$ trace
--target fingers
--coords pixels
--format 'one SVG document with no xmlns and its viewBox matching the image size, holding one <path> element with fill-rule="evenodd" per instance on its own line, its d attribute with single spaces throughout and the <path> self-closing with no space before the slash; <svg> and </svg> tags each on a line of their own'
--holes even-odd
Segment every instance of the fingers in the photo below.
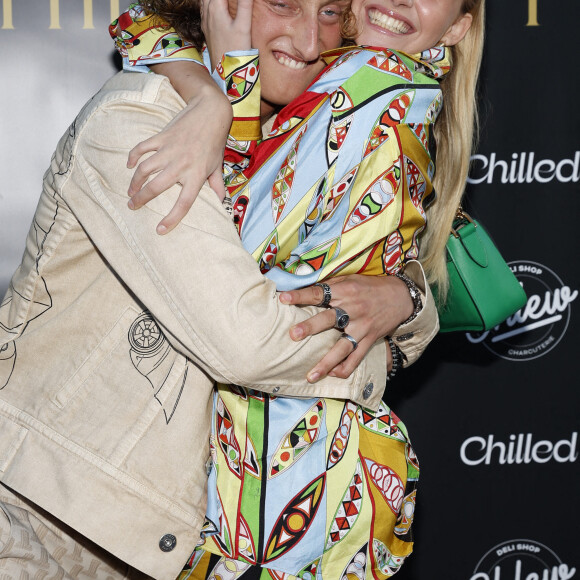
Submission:
<svg viewBox="0 0 580 580">
<path fill-rule="evenodd" d="M 208 181 L 209 185 L 214 191 L 217 195 L 221 202 L 224 200 L 227 194 L 223 179 L 223 173 L 221 169 L 223 161 L 216 170 L 208 177 Z"/>
<path fill-rule="evenodd" d="M 328 375 L 331 376 L 345 379 L 349 377 L 360 363 L 366 354 L 367 341 L 364 340 L 359 343 L 359 347 L 355 351 L 348 355 L 348 357 L 335 367 L 328 372 Z"/>
<path fill-rule="evenodd" d="M 372 344 L 372 342 L 363 339 L 359 343 L 358 347 L 355 351 L 351 342 L 344 338 L 340 338 L 334 346 L 312 370 L 308 374 L 306 379 L 310 382 L 315 382 L 323 378 L 330 373 L 345 360 L 345 370 L 338 370 L 341 373 L 349 372 L 344 377 L 340 374 L 332 375 L 342 378 L 348 377 L 360 362 Z M 347 360 L 351 357 L 353 357 L 352 361 Z"/>
<path fill-rule="evenodd" d="M 303 306 L 310 305 L 316 306 L 321 304 L 324 297 L 323 289 L 319 286 L 314 285 L 295 290 L 282 292 L 279 297 L 280 301 L 285 304 L 299 305 Z M 340 306 L 345 297 L 351 299 L 356 295 L 356 287 L 349 282 L 349 278 L 344 276 L 340 276 L 324 281 L 332 288 L 332 299 L 330 303 L 331 306 Z M 338 294 L 334 291 L 339 290 Z"/>
<path fill-rule="evenodd" d="M 323 378 L 335 367 L 347 357 L 353 350 L 352 344 L 347 340 L 340 338 L 334 346 L 312 370 L 308 374 L 306 379 L 310 382 L 314 382 Z"/>
<path fill-rule="evenodd" d="M 221 61 L 222 56 L 228 51 L 239 50 L 247 50 L 251 48 L 252 0 L 240 0 L 234 3 L 230 3 L 226 0 L 204 0 L 202 7 L 202 26 L 212 66 L 216 67 Z"/>
<path fill-rule="evenodd" d="M 374 343 L 365 338 L 366 339 L 361 340 L 357 349 L 351 353 L 348 357 L 327 374 L 330 376 L 346 379 L 352 374 Z M 391 371 L 393 362 L 391 350 L 387 343 L 386 353 L 387 355 L 387 372 Z"/>
<path fill-rule="evenodd" d="M 170 188 L 178 182 L 177 177 L 167 170 L 165 170 L 158 173 L 156 177 L 144 185 L 135 193 L 131 197 L 128 204 L 131 209 L 138 209 Z M 141 181 L 141 177 L 142 173 L 139 173 L 142 163 L 134 174 L 139 174 L 138 181 Z M 143 170 L 148 176 L 155 172 L 147 170 Z"/>
<path fill-rule="evenodd" d="M 244 29 L 248 29 L 251 25 L 252 17 L 253 0 L 238 0 L 237 5 L 237 11 L 235 19 L 238 24 Z"/>
<path fill-rule="evenodd" d="M 159 235 L 163 235 L 169 232 L 176 227 L 187 214 L 195 201 L 203 184 L 201 183 L 196 185 L 188 184 L 187 186 L 183 186 L 180 194 L 175 204 L 167 216 L 163 218 L 161 222 L 157 226 L 156 230 Z"/>
<path fill-rule="evenodd" d="M 147 153 L 152 152 L 157 150 L 157 148 L 154 143 L 155 143 L 155 136 L 140 143 L 136 146 L 129 152 L 127 164 L 127 168 L 131 169 L 134 168 L 137 163 L 142 156 Z"/>
<path fill-rule="evenodd" d="M 323 289 L 319 286 L 312 285 L 301 289 L 283 292 L 280 294 L 279 299 L 283 304 L 303 305 L 311 305 L 315 306 L 321 304 L 324 297 Z M 332 282 L 328 284 L 332 287 Z"/>
<path fill-rule="evenodd" d="M 201 0 L 200 4 L 201 22 L 202 26 L 202 30 L 205 35 L 208 13 L 208 9 L 211 2 L 211 0 Z"/>
<path fill-rule="evenodd" d="M 314 335 L 329 329 L 333 328 L 336 320 L 336 314 L 334 309 L 327 309 L 300 323 L 291 327 L 290 330 L 290 336 L 294 341 L 298 341 L 308 336 Z"/>
<path fill-rule="evenodd" d="M 174 229 L 187 214 L 195 201 L 204 182 L 204 178 L 197 174 L 191 174 L 184 183 L 179 183 L 175 174 L 167 169 L 160 171 L 156 177 L 147 183 L 136 193 L 132 196 L 128 203 L 129 207 L 134 210 L 139 209 L 178 183 L 182 188 L 176 202 L 169 213 L 161 220 L 156 229 L 158 235 L 164 235 Z M 148 177 L 155 168 L 155 165 L 147 165 L 148 160 L 139 164 L 133 179 L 138 183 L 142 182 L 143 176 Z M 215 186 L 219 191 L 220 183 L 214 177 Z M 222 180 L 221 189 L 225 191 Z"/>
<path fill-rule="evenodd" d="M 204 0 L 201 4 L 202 31 L 210 33 L 212 28 L 213 20 L 217 23 L 226 23 L 231 22 L 235 15 L 230 14 L 229 5 L 227 0 Z"/>
<path fill-rule="evenodd" d="M 155 155 L 140 163 L 134 173 L 129 186 L 128 194 L 132 199 L 129 205 L 136 209 L 157 195 L 177 182 L 177 177 L 166 170 L 159 173 L 163 168 L 158 163 L 157 155 Z M 157 172 L 158 175 L 146 185 L 147 180 Z M 149 197 L 140 194 L 146 189 L 148 190 Z"/>
</svg>

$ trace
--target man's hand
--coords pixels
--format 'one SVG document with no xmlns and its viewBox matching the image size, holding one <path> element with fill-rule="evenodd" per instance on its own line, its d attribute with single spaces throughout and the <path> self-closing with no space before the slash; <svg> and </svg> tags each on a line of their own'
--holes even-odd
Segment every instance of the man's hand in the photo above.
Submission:
<svg viewBox="0 0 580 580">
<path fill-rule="evenodd" d="M 331 288 L 332 298 L 329 308 L 290 329 L 291 338 L 297 341 L 334 327 L 336 316 L 335 306 L 347 312 L 350 318 L 347 327 L 343 330 L 358 341 L 358 347 L 354 351 L 352 344 L 347 339 L 339 339 L 336 344 L 307 375 L 308 381 L 313 382 L 327 375 L 343 378 L 350 376 L 372 346 L 379 339 L 392 334 L 394 330 L 413 313 L 413 303 L 406 285 L 395 276 L 374 276 L 352 275 L 325 280 Z M 319 286 L 310 286 L 302 289 L 280 293 L 280 301 L 286 304 L 303 305 L 317 305 L 322 302 L 323 292 Z M 389 370 L 392 363 L 390 349 L 387 348 L 387 366 Z"/>
</svg>

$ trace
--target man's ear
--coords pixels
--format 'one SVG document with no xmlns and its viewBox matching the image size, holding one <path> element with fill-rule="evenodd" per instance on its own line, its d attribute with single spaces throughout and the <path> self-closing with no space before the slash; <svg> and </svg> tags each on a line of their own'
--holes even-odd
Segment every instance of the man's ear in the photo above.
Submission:
<svg viewBox="0 0 580 580">
<path fill-rule="evenodd" d="M 455 22 L 451 25 L 442 38 L 440 44 L 447 46 L 453 46 L 462 40 L 470 28 L 472 23 L 472 13 L 464 13 L 457 18 Z"/>
</svg>

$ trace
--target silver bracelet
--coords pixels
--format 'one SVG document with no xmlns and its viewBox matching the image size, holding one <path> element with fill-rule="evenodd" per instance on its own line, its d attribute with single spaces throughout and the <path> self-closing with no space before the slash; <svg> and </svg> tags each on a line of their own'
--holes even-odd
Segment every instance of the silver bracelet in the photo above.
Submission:
<svg viewBox="0 0 580 580">
<path fill-rule="evenodd" d="M 392 355 L 392 366 L 391 370 L 387 375 L 387 381 L 392 380 L 397 372 L 403 365 L 405 355 L 403 353 L 400 349 L 394 342 L 390 336 L 387 336 L 386 339 L 388 342 Z"/>
<path fill-rule="evenodd" d="M 394 275 L 404 282 L 408 290 L 410 295 L 413 302 L 413 311 L 410 317 L 401 324 L 406 324 L 414 320 L 423 307 L 421 298 L 421 294 L 416 284 L 412 279 L 402 272 L 399 272 Z"/>
</svg>

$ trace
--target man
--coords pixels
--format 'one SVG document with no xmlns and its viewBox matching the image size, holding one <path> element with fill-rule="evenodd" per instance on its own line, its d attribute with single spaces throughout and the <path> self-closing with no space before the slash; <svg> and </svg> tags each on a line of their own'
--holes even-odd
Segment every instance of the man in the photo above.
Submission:
<svg viewBox="0 0 580 580">
<path fill-rule="evenodd" d="M 215 380 L 288 396 L 319 395 L 350 399 L 373 408 L 378 404 L 385 381 L 385 345 L 377 343 L 349 380 L 327 378 L 312 386 L 303 376 L 339 338 L 335 330 L 299 342 L 290 340 L 288 328 L 317 310 L 284 306 L 277 300 L 274 285 L 261 276 L 253 259 L 243 249 L 230 218 L 211 189 L 203 187 L 194 209 L 170 236 L 156 236 L 155 225 L 176 199 L 178 190 L 134 213 L 126 207 L 126 193 L 132 173 L 126 166 L 127 153 L 134 144 L 158 132 L 182 109 L 183 103 L 163 76 L 118 74 L 85 106 L 56 149 L 28 238 L 25 254 L 0 310 L 0 578 L 49 577 L 141 578 L 174 579 L 197 543 L 206 507 L 206 472 L 212 385 Z M 424 331 L 406 344 L 427 343 L 433 333 Z M 419 317 L 404 330 L 408 336 L 421 321 Z"/>
</svg>

